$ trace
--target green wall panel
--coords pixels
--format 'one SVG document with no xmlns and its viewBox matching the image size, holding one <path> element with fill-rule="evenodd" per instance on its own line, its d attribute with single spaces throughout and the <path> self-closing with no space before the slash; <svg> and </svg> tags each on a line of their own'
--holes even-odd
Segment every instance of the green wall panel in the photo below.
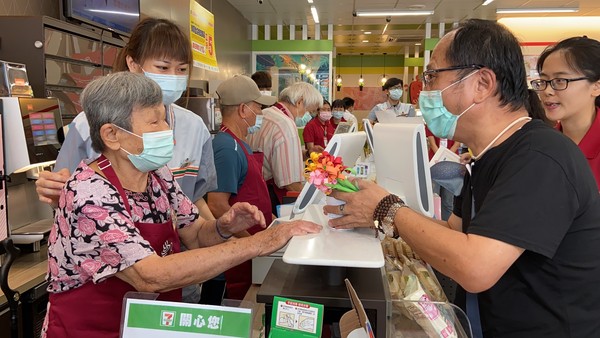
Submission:
<svg viewBox="0 0 600 338">
<path fill-rule="evenodd" d="M 416 58 L 412 57 L 414 58 L 406 58 L 405 61 L 405 66 L 409 67 L 413 67 L 417 66 L 419 67 L 423 67 L 424 63 L 424 58 Z"/>
<path fill-rule="evenodd" d="M 304 52 L 308 51 L 313 52 L 329 52 L 333 51 L 333 40 L 254 40 L 252 43 L 252 52 L 270 51 L 293 52 L 297 51 Z"/>
<path fill-rule="evenodd" d="M 440 38 L 427 38 L 429 39 L 425 39 L 425 50 L 433 50 L 434 48 L 437 44 L 439 42 Z"/>
</svg>

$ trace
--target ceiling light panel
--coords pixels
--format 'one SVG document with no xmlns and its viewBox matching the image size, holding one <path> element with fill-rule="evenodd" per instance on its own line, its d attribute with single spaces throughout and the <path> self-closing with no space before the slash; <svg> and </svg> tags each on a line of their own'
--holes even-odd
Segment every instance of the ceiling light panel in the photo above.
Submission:
<svg viewBox="0 0 600 338">
<path fill-rule="evenodd" d="M 558 7 L 554 8 L 497 8 L 496 11 L 497 14 L 521 14 L 542 13 L 574 13 L 579 11 L 579 8 L 575 7 Z"/>
<path fill-rule="evenodd" d="M 432 15 L 435 11 L 423 10 L 379 10 L 375 11 L 371 10 L 357 10 L 355 13 L 356 16 L 361 17 L 376 17 L 399 16 L 423 16 Z"/>
</svg>

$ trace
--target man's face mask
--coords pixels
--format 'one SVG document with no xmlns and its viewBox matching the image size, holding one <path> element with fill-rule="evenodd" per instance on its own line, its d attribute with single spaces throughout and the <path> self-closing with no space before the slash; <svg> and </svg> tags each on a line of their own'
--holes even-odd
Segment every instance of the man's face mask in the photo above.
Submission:
<svg viewBox="0 0 600 338">
<path fill-rule="evenodd" d="M 442 92 L 468 78 L 478 72 L 478 69 L 468 75 L 440 90 L 421 91 L 419 98 L 419 105 L 424 119 L 430 131 L 437 137 L 448 139 L 453 139 L 457 124 L 459 118 L 475 105 L 474 103 L 458 115 L 451 114 L 444 105 L 442 96 Z"/>
</svg>

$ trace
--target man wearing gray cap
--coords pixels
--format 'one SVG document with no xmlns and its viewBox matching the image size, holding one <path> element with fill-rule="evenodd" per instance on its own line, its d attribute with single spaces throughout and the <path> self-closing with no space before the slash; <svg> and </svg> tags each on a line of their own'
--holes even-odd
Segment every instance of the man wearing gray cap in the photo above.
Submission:
<svg viewBox="0 0 600 338">
<path fill-rule="evenodd" d="M 215 217 L 222 215 L 236 202 L 247 202 L 257 207 L 263 212 L 267 225 L 272 221 L 271 204 L 268 189 L 262 175 L 263 154 L 258 152 L 253 153 L 249 145 L 244 141 L 249 133 L 253 133 L 260 128 L 262 120 L 261 105 L 270 106 L 276 102 L 276 97 L 262 95 L 254 81 L 249 77 L 238 75 L 223 82 L 216 90 L 221 107 L 222 119 L 222 126 L 220 131 L 213 140 L 213 147 L 218 188 L 208 194 L 208 206 Z M 247 261 L 225 272 L 227 298 L 242 300 L 251 284 L 251 261 Z M 259 224 L 247 230 L 251 235 L 263 229 Z"/>
</svg>

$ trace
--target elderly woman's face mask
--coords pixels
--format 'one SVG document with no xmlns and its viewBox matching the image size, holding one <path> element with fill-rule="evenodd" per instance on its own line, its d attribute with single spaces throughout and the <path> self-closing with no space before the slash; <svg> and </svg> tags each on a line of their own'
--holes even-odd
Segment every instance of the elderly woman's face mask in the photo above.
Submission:
<svg viewBox="0 0 600 338">
<path fill-rule="evenodd" d="M 159 169 L 168 163 L 171 159 L 173 155 L 174 142 L 173 137 L 173 131 L 170 129 L 164 131 L 150 132 L 144 133 L 140 136 L 134 133 L 115 125 L 114 126 L 136 137 L 142 138 L 143 142 L 143 151 L 139 154 L 133 154 L 121 147 L 120 149 L 127 153 L 129 159 L 138 170 L 142 172 L 147 172 Z"/>
</svg>

